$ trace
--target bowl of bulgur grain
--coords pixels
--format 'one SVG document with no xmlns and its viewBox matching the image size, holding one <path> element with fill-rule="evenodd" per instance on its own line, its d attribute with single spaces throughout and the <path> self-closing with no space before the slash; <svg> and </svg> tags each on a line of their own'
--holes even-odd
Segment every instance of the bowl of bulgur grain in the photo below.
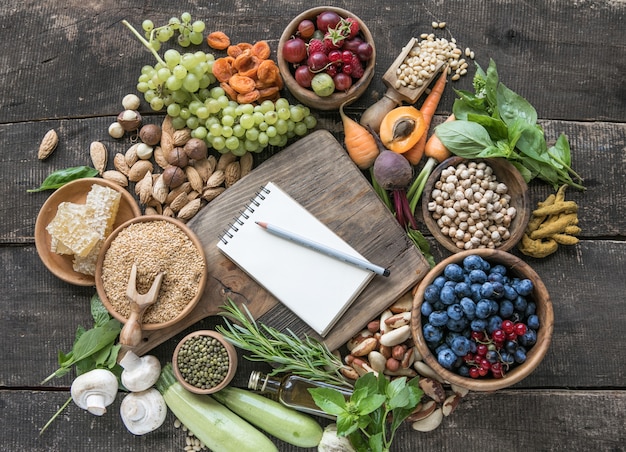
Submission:
<svg viewBox="0 0 626 452">
<path fill-rule="evenodd" d="M 127 221 L 114 230 L 105 242 L 98 258 L 95 278 L 97 292 L 104 305 L 112 316 L 124 324 L 130 315 L 130 300 L 125 296 L 133 263 L 137 266 L 136 286 L 138 293 L 143 294 L 149 290 L 158 273 L 164 274 L 156 302 L 147 308 L 142 319 L 142 330 L 154 330 L 168 327 L 182 319 L 194 309 L 203 294 L 207 279 L 206 257 L 201 242 L 192 230 L 182 222 L 169 217 L 158 215 L 145 215 Z"/>
</svg>

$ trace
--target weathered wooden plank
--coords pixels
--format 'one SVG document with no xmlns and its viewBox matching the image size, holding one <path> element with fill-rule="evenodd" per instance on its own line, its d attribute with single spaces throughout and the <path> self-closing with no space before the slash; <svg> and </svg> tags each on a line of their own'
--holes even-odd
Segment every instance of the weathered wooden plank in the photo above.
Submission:
<svg viewBox="0 0 626 452">
<path fill-rule="evenodd" d="M 380 8 L 370 8 L 366 3 L 350 0 L 339 5 L 360 16 L 373 34 L 378 49 L 377 74 L 369 90 L 357 106 L 368 106 L 385 92 L 381 75 L 412 36 L 432 32 L 431 21 L 446 21 L 448 28 L 440 36 L 455 37 L 462 48 L 469 47 L 475 51 L 477 61 L 485 67 L 491 57 L 497 62 L 503 81 L 537 106 L 540 117 L 558 119 L 622 121 L 626 97 L 623 62 L 618 57 L 622 51 L 624 2 L 594 0 L 582 3 L 565 1 L 522 3 L 512 0 L 490 0 L 477 3 L 457 0 L 440 4 L 410 3 L 390 3 Z M 295 1 L 240 4 L 225 0 L 208 3 L 195 0 L 178 2 L 169 6 L 157 1 L 147 1 L 140 6 L 125 6 L 114 0 L 106 0 L 95 5 L 91 2 L 52 3 L 22 2 L 18 8 L 11 2 L 0 5 L 0 20 L 6 52 L 0 58 L 0 108 L 4 122 L 18 122 L 27 120 L 117 114 L 122 96 L 133 90 L 142 64 L 154 64 L 153 58 L 121 24 L 121 19 L 129 19 L 137 28 L 145 17 L 158 24 L 183 11 L 190 11 L 194 17 L 204 19 L 211 30 L 224 30 L 237 42 L 267 39 L 274 49 L 283 30 L 290 19 L 309 6 Z M 453 93 L 447 92 L 439 111 L 449 111 Z M 470 76 L 456 85 L 465 88 L 470 86 Z M 37 31 L 23 34 L 23 29 Z"/>
<path fill-rule="evenodd" d="M 555 318 L 553 341 L 546 357 L 535 372 L 516 386 L 532 388 L 561 387 L 623 387 L 626 369 L 618 358 L 626 355 L 626 337 L 619 333 L 626 322 L 626 305 L 620 302 L 625 291 L 626 246 L 624 242 L 586 240 L 574 247 L 564 247 L 555 254 L 545 259 L 528 261 L 544 281 L 553 302 Z M 0 247 L 0 261 L 5 270 L 0 278 L 0 304 L 3 308 L 3 315 L 0 319 L 0 336 L 6 349 L 0 356 L 0 387 L 36 387 L 43 378 L 56 369 L 56 355 L 59 350 L 68 351 L 73 340 L 75 328 L 80 324 L 90 326 L 89 299 L 96 291 L 89 288 L 73 287 L 57 279 L 44 268 L 37 256 L 33 246 Z M 185 332 L 215 324 L 216 318 L 210 318 L 192 326 L 156 348 L 152 351 L 164 362 L 170 359 L 174 347 Z M 241 370 L 238 374 L 237 384 L 245 386 L 249 372 L 257 367 L 241 359 Z M 49 386 L 69 385 L 71 378 L 50 381 Z M 436 255 L 438 259 L 445 254 L 438 248 Z"/>
<path fill-rule="evenodd" d="M 555 451 L 589 450 L 618 452 L 626 450 L 626 391 L 556 390 L 503 390 L 492 394 L 470 393 L 437 430 L 426 433 L 415 432 L 407 423 L 399 428 L 391 452 L 444 450 L 495 451 L 507 450 L 514 451 L 534 450 Z M 186 433 L 173 427 L 174 417 L 169 413 L 164 425 L 155 432 L 142 436 L 132 436 L 124 427 L 118 414 L 123 395 L 120 394 L 104 416 L 97 418 L 71 404 L 41 437 L 38 431 L 56 410 L 69 396 L 67 391 L 40 392 L 42 391 L 1 391 L 0 404 L 4 413 L 12 413 L 5 417 L 2 440 L 5 450 L 21 450 L 54 452 L 71 450 L 116 451 L 184 450 Z M 282 452 L 317 450 L 299 448 L 274 440 Z M 323 426 L 329 421 L 320 419 Z"/>
</svg>

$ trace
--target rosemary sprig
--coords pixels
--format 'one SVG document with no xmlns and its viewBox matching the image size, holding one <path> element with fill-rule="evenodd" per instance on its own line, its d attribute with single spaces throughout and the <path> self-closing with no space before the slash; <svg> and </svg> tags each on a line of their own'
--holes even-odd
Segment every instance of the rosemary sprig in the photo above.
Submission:
<svg viewBox="0 0 626 452">
<path fill-rule="evenodd" d="M 348 380 L 341 374 L 340 370 L 344 365 L 339 357 L 332 354 L 325 344 L 310 336 L 306 336 L 302 339 L 289 330 L 285 333 L 267 325 L 256 322 L 244 304 L 245 313 L 240 310 L 234 302 L 229 299 L 227 305 L 222 305 L 223 312 L 218 313 L 224 318 L 226 326 L 219 325 L 215 328 L 233 345 L 251 353 L 244 357 L 251 361 L 269 363 L 273 368 L 269 375 L 275 375 L 281 373 L 292 373 L 313 380 L 341 386 L 351 386 Z"/>
</svg>

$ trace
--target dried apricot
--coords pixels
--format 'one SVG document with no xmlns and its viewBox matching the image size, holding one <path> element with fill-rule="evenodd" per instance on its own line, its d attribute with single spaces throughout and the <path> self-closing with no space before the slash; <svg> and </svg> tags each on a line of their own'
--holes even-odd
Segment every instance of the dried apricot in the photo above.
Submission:
<svg viewBox="0 0 626 452">
<path fill-rule="evenodd" d="M 273 100 L 277 98 L 279 94 L 280 89 L 276 86 L 271 86 L 273 87 L 268 87 L 263 89 L 259 89 L 259 100 L 264 100 L 268 99 Z"/>
<path fill-rule="evenodd" d="M 212 67 L 212 72 L 218 81 L 223 82 L 227 82 L 234 73 L 232 64 L 235 60 L 231 57 L 223 57 L 215 60 Z"/>
<path fill-rule="evenodd" d="M 230 44 L 230 39 L 225 33 L 220 31 L 216 31 L 209 34 L 206 39 L 209 46 L 214 49 L 218 50 L 222 50 L 227 49 Z"/>
<path fill-rule="evenodd" d="M 221 82 L 220 85 L 229 99 L 235 101 L 237 100 L 237 97 L 238 93 L 226 82 Z"/>
<path fill-rule="evenodd" d="M 255 90 L 251 91 L 247 93 L 238 94 L 236 99 L 239 104 L 250 104 L 257 101 L 259 99 L 260 95 L 259 91 L 255 89 Z"/>
<path fill-rule="evenodd" d="M 277 79 L 280 78 L 280 72 L 278 67 L 273 60 L 268 59 L 262 61 L 259 66 L 257 70 L 257 76 L 260 81 L 267 84 L 275 84 Z"/>
<path fill-rule="evenodd" d="M 252 44 L 245 42 L 241 42 L 236 45 L 243 51 L 250 51 L 252 48 Z"/>
<path fill-rule="evenodd" d="M 229 80 L 228 83 L 237 93 L 241 94 L 245 94 L 250 92 L 256 89 L 255 82 L 251 77 L 243 76 L 239 74 L 233 74 Z"/>
<path fill-rule="evenodd" d="M 236 45 L 230 45 L 227 49 L 227 55 L 236 58 L 241 55 L 244 51 L 242 48 Z"/>
<path fill-rule="evenodd" d="M 259 58 L 249 53 L 244 52 L 236 58 L 233 63 L 233 67 L 237 72 L 240 75 L 253 78 L 257 77 L 257 70 L 260 62 Z"/>
<path fill-rule="evenodd" d="M 264 60 L 269 58 L 271 54 L 271 50 L 269 44 L 265 41 L 258 41 L 253 45 L 251 50 L 252 54 L 259 58 L 259 59 Z"/>
</svg>

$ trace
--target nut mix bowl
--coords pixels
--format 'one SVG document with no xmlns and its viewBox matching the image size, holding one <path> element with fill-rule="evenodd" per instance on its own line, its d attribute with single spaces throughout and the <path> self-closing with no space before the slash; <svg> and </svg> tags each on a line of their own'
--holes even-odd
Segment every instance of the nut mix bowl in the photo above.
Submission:
<svg viewBox="0 0 626 452">
<path fill-rule="evenodd" d="M 219 391 L 229 384 L 235 375 L 238 363 L 236 349 L 218 332 L 211 330 L 199 330 L 189 334 L 180 341 L 174 351 L 172 361 L 173 371 L 180 384 L 189 391 L 199 394 L 209 394 Z"/>
<path fill-rule="evenodd" d="M 166 328 L 178 322 L 193 310 L 202 297 L 208 277 L 205 253 L 201 242 L 194 232 L 185 224 L 175 219 L 160 215 L 144 215 L 125 222 L 112 232 L 103 245 L 96 266 L 96 290 L 102 302 L 112 316 L 124 324 L 131 315 L 131 302 L 126 296 L 133 263 L 136 267 L 136 289 L 139 294 L 146 294 L 160 272 L 164 274 L 155 302 L 146 309 L 141 320 L 141 328 L 145 330 L 156 330 Z"/>
<path fill-rule="evenodd" d="M 412 334 L 415 344 L 423 359 L 443 381 L 476 391 L 489 392 L 508 387 L 517 383 L 531 374 L 545 357 L 551 341 L 554 319 L 552 304 L 548 291 L 537 273 L 527 264 L 517 257 L 504 251 L 489 249 L 481 249 L 458 252 L 438 263 L 421 281 L 414 296 L 411 323 Z M 435 339 L 432 326 L 445 308 L 435 312 L 433 296 L 445 302 L 443 292 L 433 295 L 432 286 L 443 284 L 443 280 L 453 276 L 452 267 L 446 269 L 450 264 L 469 269 L 475 268 L 480 261 L 477 256 L 489 264 L 490 270 L 484 270 L 487 275 L 494 273 L 506 274 L 514 288 L 513 279 L 529 280 L 533 286 L 527 286 L 519 309 L 516 301 L 511 316 L 504 315 L 504 300 L 512 298 L 506 295 L 499 298 L 499 312 L 491 312 L 485 322 L 489 325 L 492 317 L 497 316 L 496 324 L 501 325 L 499 333 L 493 333 L 491 324 L 474 340 L 473 331 L 478 330 L 468 318 L 479 318 L 478 302 L 474 314 L 468 314 L 462 300 L 463 311 L 468 320 L 464 327 L 457 329 L 452 322 L 439 327 L 443 334 Z M 468 337 L 478 345 L 485 344 L 488 350 L 496 350 L 489 360 L 502 363 L 504 372 L 497 374 L 485 371 L 484 375 L 464 376 L 459 370 L 461 366 L 481 368 L 479 356 L 486 356 L 475 347 L 466 355 L 461 355 L 465 350 L 458 350 L 465 340 L 460 338 L 456 345 L 453 340 L 460 335 Z M 521 331 L 512 331 L 513 335 L 525 331 L 529 336 L 519 335 L 514 339 L 507 336 L 501 344 L 493 338 L 505 329 L 503 322 L 508 319 L 511 323 L 529 325 Z M 526 359 L 518 361 L 513 351 L 507 347 L 521 347 Z M 454 352 L 452 365 L 442 360 L 452 353 L 445 349 L 448 345 Z M 434 308 L 427 317 L 428 309 L 424 308 L 425 300 Z M 505 351 L 514 356 L 505 359 Z M 450 308 L 455 302 L 443 306 Z M 514 340 L 517 345 L 507 344 Z M 458 331 L 454 334 L 448 327 Z M 531 319 L 532 314 L 537 318 Z"/>
<path fill-rule="evenodd" d="M 355 15 L 345 9 L 329 6 L 320 6 L 304 11 L 293 19 L 286 27 L 279 41 L 277 53 L 277 63 L 282 77 L 287 88 L 296 99 L 307 106 L 321 110 L 336 110 L 343 104 L 348 104 L 353 102 L 363 94 L 369 85 L 374 75 L 376 52 L 372 34 L 363 21 Z M 347 90 L 341 91 L 337 90 L 328 96 L 320 96 L 311 89 L 301 86 L 296 80 L 294 67 L 285 59 L 284 44 L 298 35 L 298 26 L 304 20 L 311 20 L 315 25 L 317 16 L 328 11 L 336 13 L 342 18 L 354 18 L 359 25 L 360 31 L 358 37 L 371 45 L 371 55 L 365 63 L 363 75 L 359 79 L 354 79 L 352 84 Z"/>
<path fill-rule="evenodd" d="M 424 223 L 437 241 L 447 249 L 454 253 L 467 249 L 491 248 L 507 251 L 511 249 L 521 240 L 530 217 L 530 208 L 527 184 L 520 173 L 510 162 L 503 158 L 469 159 L 453 156 L 440 163 L 433 171 L 426 182 L 422 199 L 422 212 Z M 455 168 L 454 174 L 450 174 L 449 167 Z M 486 165 L 490 170 L 481 169 Z"/>
<path fill-rule="evenodd" d="M 141 215 L 140 207 L 128 191 L 119 185 L 101 178 L 81 178 L 68 183 L 57 189 L 47 198 L 40 210 L 35 225 L 35 242 L 37 251 L 44 265 L 56 276 L 62 280 L 71 284 L 81 286 L 95 286 L 95 280 L 93 275 L 84 274 L 74 270 L 73 261 L 73 256 L 69 254 L 57 254 L 51 250 L 51 242 L 52 238 L 46 228 L 55 217 L 60 204 L 66 202 L 84 204 L 88 194 L 94 184 L 113 189 L 121 193 L 121 198 L 113 226 L 114 229 L 129 220 Z"/>
</svg>

